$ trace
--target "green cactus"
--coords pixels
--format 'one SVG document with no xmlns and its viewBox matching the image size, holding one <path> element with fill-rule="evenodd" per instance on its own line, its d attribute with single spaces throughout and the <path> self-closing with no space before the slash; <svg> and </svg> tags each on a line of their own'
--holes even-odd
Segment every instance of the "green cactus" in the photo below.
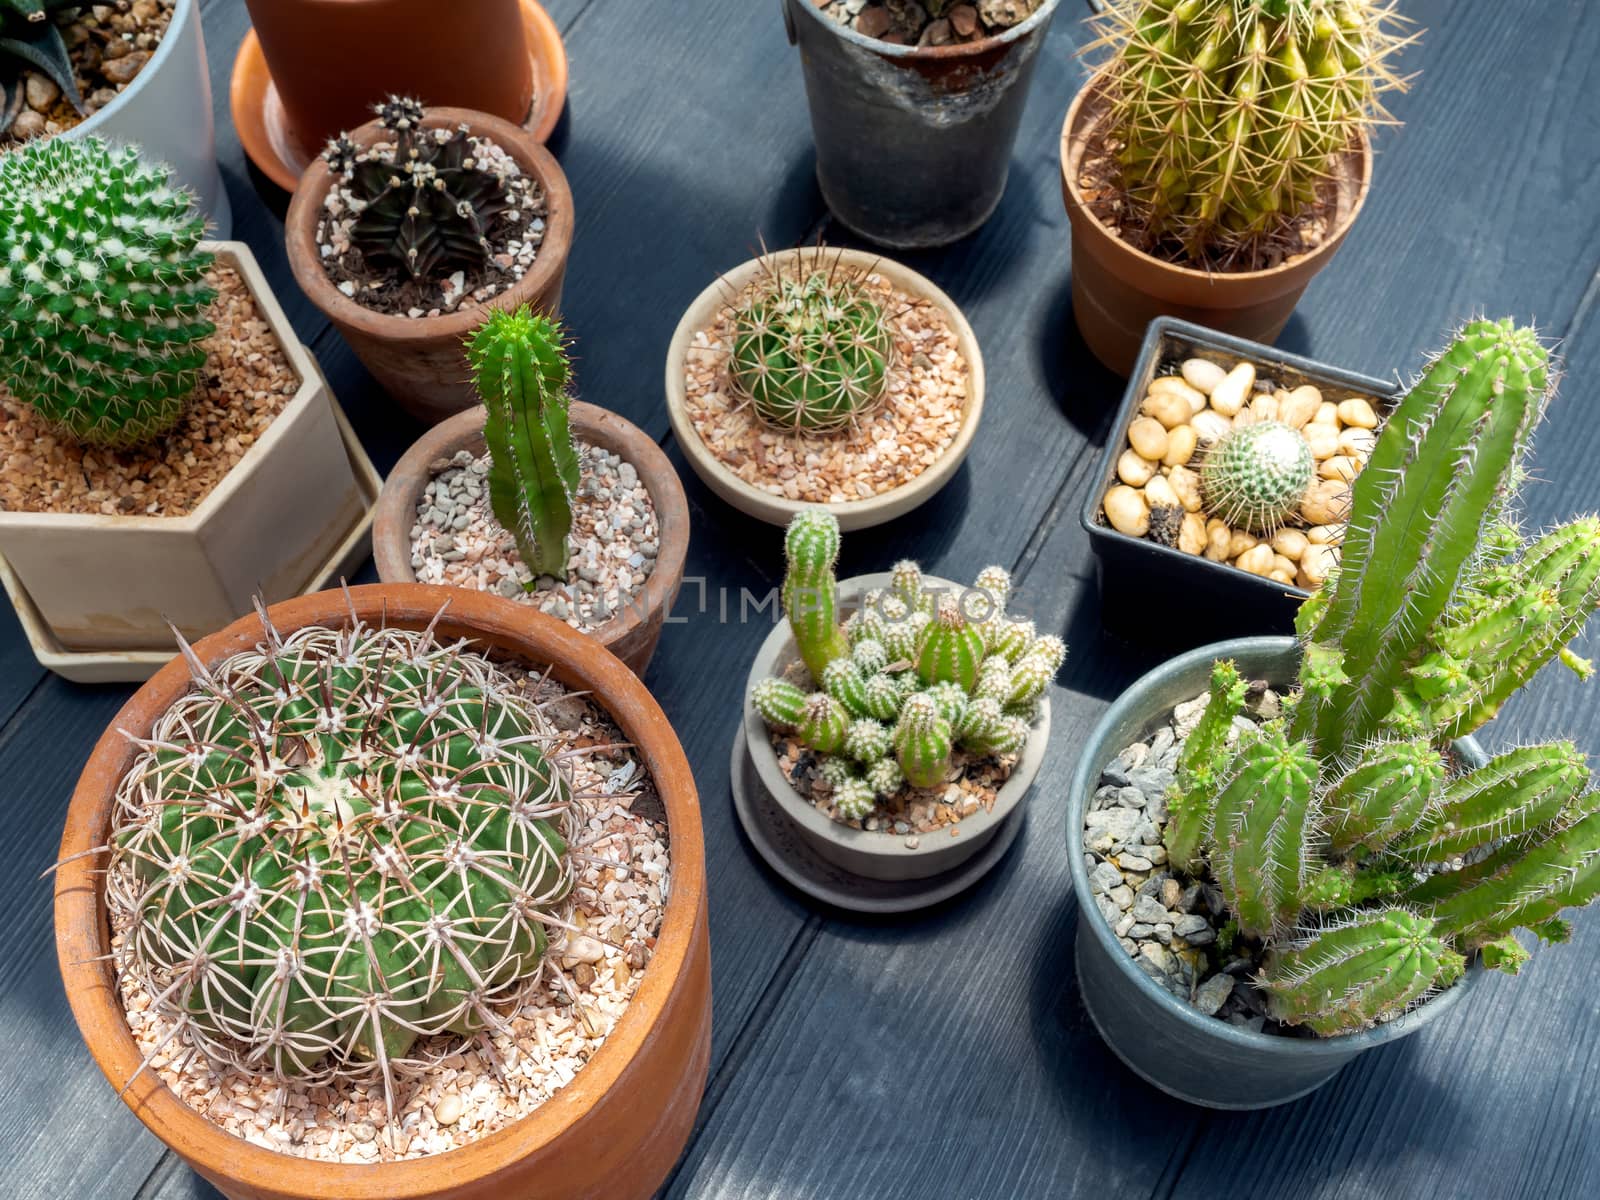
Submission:
<svg viewBox="0 0 1600 1200">
<path fill-rule="evenodd" d="M 1407 741 L 1374 743 L 1362 749 L 1353 763 L 1329 785 L 1322 803 L 1324 826 L 1333 852 L 1345 855 L 1359 846 L 1376 851 L 1416 827 L 1444 785 L 1445 767 L 1442 759 L 1427 738 L 1415 738 Z"/>
<path fill-rule="evenodd" d="M 1233 662 L 1224 660 L 1213 665 L 1207 703 L 1198 723 L 1186 738 L 1176 766 L 1175 780 L 1168 796 L 1169 817 L 1163 838 L 1171 863 L 1192 874 L 1200 863 L 1200 852 L 1211 830 L 1215 794 L 1227 759 L 1228 735 L 1235 717 L 1242 711 L 1246 695 L 1246 686 Z"/>
<path fill-rule="evenodd" d="M 890 729 L 881 722 L 868 718 L 862 718 L 851 722 L 846 731 L 841 747 L 843 753 L 860 763 L 869 764 L 881 759 L 889 753 L 892 743 Z"/>
<path fill-rule="evenodd" d="M 836 754 L 842 750 L 850 727 L 850 717 L 842 705 L 825 693 L 812 693 L 807 699 L 797 729 L 797 735 L 804 744 L 823 754 Z"/>
<path fill-rule="evenodd" d="M 941 714 L 934 698 L 924 692 L 914 694 L 906 699 L 893 733 L 893 741 L 897 759 L 911 787 L 930 788 L 944 783 L 952 747 L 952 732 L 950 722 Z"/>
<path fill-rule="evenodd" d="M 1282 240 L 1299 217 L 1315 208 L 1339 156 L 1349 152 L 1363 134 L 1388 119 L 1378 99 L 1384 91 L 1404 87 L 1389 63 L 1410 39 L 1394 32 L 1400 18 L 1389 0 L 1109 0 L 1096 26 L 1099 37 L 1093 48 L 1109 50 L 1105 83 L 1111 114 L 1106 133 L 1116 152 L 1130 238 L 1143 248 L 1193 261 L 1250 264 L 1251 252 Z"/>
<path fill-rule="evenodd" d="M 881 402 L 894 355 L 894 337 L 882 307 L 872 298 L 863 278 L 844 269 L 839 262 L 825 263 L 820 245 L 811 257 L 801 250 L 786 256 L 768 256 L 765 275 L 735 309 L 729 372 L 735 388 L 765 423 L 807 433 L 830 433 L 852 425 Z M 795 275 L 785 275 L 785 265 L 792 261 Z"/>
<path fill-rule="evenodd" d="M 945 597 L 936 616 L 923 631 L 918 641 L 915 664 L 917 673 L 925 684 L 951 683 L 958 686 L 962 693 L 970 693 L 977 683 L 978 673 L 985 654 L 984 638 L 980 628 L 969 623 L 953 597 Z"/>
<path fill-rule="evenodd" d="M 1278 421 L 1260 421 L 1232 430 L 1207 451 L 1200 466 L 1201 485 L 1207 511 L 1233 527 L 1270 537 L 1294 515 L 1314 478 L 1315 463 L 1307 440 L 1298 430 Z"/>
<path fill-rule="evenodd" d="M 786 572 L 782 587 L 782 602 L 802 659 L 815 680 L 820 682 L 829 661 L 849 655 L 849 644 L 838 618 L 837 582 L 834 571 L 840 549 L 840 533 L 837 520 L 829 511 L 814 508 L 801 510 L 791 520 L 785 535 Z"/>
<path fill-rule="evenodd" d="M 784 732 L 792 732 L 798 728 L 804 716 L 807 694 L 787 681 L 775 678 L 768 678 L 758 683 L 751 691 L 751 702 L 756 711 L 769 726 Z"/>
<path fill-rule="evenodd" d="M 523 306 L 515 312 L 493 310 L 466 344 L 476 387 L 486 411 L 484 434 L 490 457 L 489 495 L 497 523 L 514 535 L 520 558 L 533 574 L 566 579 L 574 500 L 580 484 L 580 460 L 570 432 L 567 387 L 570 372 L 560 324 Z"/>
<path fill-rule="evenodd" d="M 37 138 L 0 157 L 0 376 L 14 396 L 71 439 L 87 445 L 126 450 L 169 432 L 182 416 L 207 358 L 202 342 L 215 328 L 205 316 L 216 294 L 205 280 L 213 255 L 199 249 L 205 222 L 164 166 L 146 163 L 133 147 L 113 147 L 94 137 L 78 140 Z"/>
<path fill-rule="evenodd" d="M 1314 800 L 1317 765 L 1303 744 L 1289 742 L 1279 727 L 1268 727 L 1236 753 L 1230 774 L 1219 782 L 1213 810 L 1210 865 L 1230 909 L 1244 933 L 1260 936 L 1288 929 L 1300 911 L 1311 872 L 1309 860 L 1315 817 Z"/>
<path fill-rule="evenodd" d="M 310 627 L 281 638 L 263 616 L 263 642 L 207 670 L 185 645 L 192 685 L 135 744 L 113 808 L 107 900 L 129 920 L 116 960 L 191 1043 L 218 1064 L 255 1076 L 324 1084 L 381 1077 L 394 1114 L 393 1077 L 427 1065 L 403 1061 L 418 1038 L 504 1030 L 539 971 L 547 934 L 574 882 L 567 844 L 577 826 L 571 785 L 550 749 L 554 735 L 519 683 L 482 654 L 421 632 L 353 623 L 344 629 Z"/>
<path fill-rule="evenodd" d="M 864 778 L 876 795 L 886 799 L 896 794 L 906 786 L 906 778 L 896 759 L 892 757 L 885 757 L 870 765 L 866 770 Z"/>
</svg>

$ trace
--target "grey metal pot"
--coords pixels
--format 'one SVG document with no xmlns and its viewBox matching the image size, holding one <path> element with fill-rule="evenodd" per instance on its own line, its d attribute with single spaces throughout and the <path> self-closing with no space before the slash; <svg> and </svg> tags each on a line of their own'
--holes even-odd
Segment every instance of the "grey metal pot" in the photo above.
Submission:
<svg viewBox="0 0 1600 1200">
<path fill-rule="evenodd" d="M 866 37 L 824 15 L 811 0 L 781 0 L 790 41 L 799 46 L 816 147 L 816 171 L 823 197 L 836 217 L 856 234 L 891 248 L 917 248 L 949 244 L 979 227 L 999 204 L 1038 51 L 1060 0 L 1045 0 L 1029 18 L 1003 33 L 971 43 L 929 47 L 896 46 Z"/>
<path fill-rule="evenodd" d="M 1080 909 L 1074 952 L 1079 988 L 1092 1020 L 1106 1043 L 1131 1070 L 1164 1092 L 1192 1103 L 1220 1109 L 1254 1109 L 1285 1103 L 1317 1089 L 1362 1052 L 1407 1036 L 1454 1009 L 1481 975 L 1483 969 L 1474 962 L 1461 981 L 1418 1009 L 1374 1029 L 1333 1038 L 1300 1038 L 1251 1032 L 1206 1015 L 1171 995 L 1137 969 L 1100 913 L 1091 893 L 1082 838 L 1084 811 L 1105 766 L 1128 745 L 1143 738 L 1169 718 L 1174 706 L 1205 692 L 1214 660 L 1232 658 L 1244 676 L 1287 686 L 1295 677 L 1300 653 L 1293 637 L 1253 637 L 1215 643 L 1175 658 L 1140 679 L 1113 704 L 1091 734 L 1071 782 L 1067 837 L 1073 883 Z M 1456 741 L 1454 749 L 1466 765 L 1480 766 L 1487 757 L 1473 738 Z"/>
</svg>

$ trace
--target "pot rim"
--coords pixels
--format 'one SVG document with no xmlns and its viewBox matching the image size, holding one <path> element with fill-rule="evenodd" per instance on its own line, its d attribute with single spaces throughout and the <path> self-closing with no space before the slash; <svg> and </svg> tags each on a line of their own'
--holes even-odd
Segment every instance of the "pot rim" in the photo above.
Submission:
<svg viewBox="0 0 1600 1200">
<path fill-rule="evenodd" d="M 1094 761 L 1108 736 L 1123 720 L 1138 715 L 1149 705 L 1144 696 L 1166 676 L 1209 665 L 1216 660 L 1252 652 L 1289 653 L 1298 649 L 1297 639 L 1289 636 L 1251 636 L 1211 643 L 1176 656 L 1142 676 L 1117 698 L 1090 732 L 1070 780 L 1067 810 L 1067 847 L 1071 877 L 1079 908 L 1079 929 L 1086 925 L 1135 987 L 1174 1020 L 1196 1032 L 1245 1051 L 1340 1059 L 1396 1040 L 1455 1007 L 1484 971 L 1475 959 L 1457 983 L 1391 1021 L 1367 1030 L 1330 1037 L 1297 1038 L 1251 1031 L 1207 1015 L 1171 995 L 1134 966 L 1093 901 L 1082 838 L 1084 814 L 1104 764 Z M 1477 741 L 1469 736 L 1454 744 L 1471 754 L 1483 756 Z"/>
<path fill-rule="evenodd" d="M 902 46 L 867 37 L 853 29 L 823 16 L 820 9 L 810 2 L 791 4 L 784 0 L 785 10 L 798 9 L 842 39 L 862 49 L 891 60 L 945 64 L 999 50 L 1029 35 L 1041 25 L 1049 21 L 1061 0 L 1046 0 L 1025 20 L 1000 33 L 967 43 L 953 43 L 941 46 Z"/>
<path fill-rule="evenodd" d="M 125 102 L 130 103 L 145 85 L 148 77 L 153 78 L 176 51 L 175 47 L 181 33 L 181 24 L 191 16 L 192 9 L 198 32 L 203 35 L 198 18 L 198 0 L 175 0 L 174 9 L 167 28 L 151 57 L 131 82 L 110 103 L 67 131 L 61 136 L 101 136 L 99 130 Z"/>
<path fill-rule="evenodd" d="M 802 797 L 784 776 L 767 736 L 767 727 L 749 700 L 756 683 L 782 669 L 779 659 L 794 635 L 787 617 L 776 624 L 757 651 L 748 674 L 741 701 L 747 748 L 763 785 L 789 817 L 810 833 L 864 854 L 897 859 L 915 859 L 948 852 L 953 839 L 934 836 L 938 831 L 919 835 L 916 848 L 906 846 L 906 837 L 889 832 L 856 829 L 831 819 Z M 1049 741 L 1051 717 L 1048 691 L 1014 771 L 1001 787 L 990 810 L 979 810 L 951 826 L 974 839 L 994 832 L 1017 809 L 1039 772 Z M 871 588 L 886 587 L 892 576 L 887 571 L 852 576 L 837 583 L 841 606 L 860 598 Z M 924 584 L 961 594 L 969 588 L 938 576 L 923 575 Z"/>
<path fill-rule="evenodd" d="M 734 474 L 708 447 L 687 412 L 687 358 L 695 335 L 720 312 L 769 261 L 809 252 L 809 246 L 767 252 L 726 271 L 701 290 L 683 312 L 669 343 L 665 367 L 665 390 L 669 421 L 685 457 L 701 480 L 736 509 L 769 523 L 783 525 L 802 509 L 819 508 L 834 514 L 844 532 L 883 523 L 920 506 L 940 491 L 959 468 L 970 449 L 982 415 L 986 392 L 985 370 L 978 340 L 959 305 L 945 292 L 920 273 L 881 253 L 829 246 L 824 252 L 852 270 L 882 274 L 898 289 L 920 293 L 946 316 L 968 369 L 968 384 L 961 424 L 951 444 L 923 473 L 882 493 L 859 500 L 823 503 L 796 501 L 760 489 Z"/>
<path fill-rule="evenodd" d="M 310 300 L 338 325 L 357 327 L 367 335 L 397 344 L 431 342 L 446 338 L 466 338 L 492 309 L 514 309 L 550 287 L 566 266 L 575 225 L 572 191 L 558 160 L 529 131 L 490 114 L 449 106 L 426 108 L 422 126 L 431 130 L 465 124 L 473 135 L 492 140 L 544 189 L 547 207 L 545 235 L 531 268 L 510 287 L 483 303 L 433 317 L 416 318 L 377 312 L 340 293 L 322 266 L 315 233 L 324 198 L 332 186 L 331 171 L 319 153 L 306 168 L 295 187 L 285 219 L 285 235 L 291 272 Z M 365 149 L 380 140 L 384 132 L 376 118 L 348 133 L 358 146 Z"/>
<path fill-rule="evenodd" d="M 586 634 L 609 647 L 648 622 L 651 614 L 670 610 L 680 586 L 691 531 L 687 502 L 678 476 L 658 444 L 620 414 L 574 399 L 568 412 L 575 437 L 615 453 L 635 468 L 655 507 L 658 521 L 658 557 L 640 593 L 622 604 L 620 612 Z M 409 448 L 386 478 L 375 510 L 373 544 L 375 563 L 382 583 L 417 583 L 410 559 L 410 532 L 419 496 L 432 476 L 429 463 L 483 443 L 482 430 L 487 414 L 482 404 L 462 411 L 433 426 Z"/>
<path fill-rule="evenodd" d="M 1076 127 L 1093 101 L 1102 100 L 1109 69 L 1104 67 L 1094 72 L 1076 94 L 1064 118 L 1059 143 L 1059 163 L 1063 183 L 1074 206 L 1107 245 L 1115 247 L 1113 254 L 1144 269 L 1154 266 L 1182 279 L 1213 284 L 1220 282 L 1252 283 L 1266 281 L 1303 268 L 1309 263 L 1330 256 L 1339 247 L 1361 213 L 1371 189 L 1374 156 L 1367 130 L 1359 130 L 1359 148 L 1345 151 L 1345 157 L 1358 153 L 1360 169 L 1356 198 L 1344 220 L 1328 232 L 1318 247 L 1272 267 L 1249 271 L 1216 271 L 1173 263 L 1136 248 L 1106 226 L 1084 200 L 1071 162 L 1075 149 L 1086 140 L 1086 131 Z"/>
<path fill-rule="evenodd" d="M 668 813 L 672 880 L 650 968 L 609 1037 L 574 1078 L 531 1113 L 468 1145 L 419 1159 L 377 1164 L 330 1163 L 280 1154 L 225 1132 L 183 1103 L 154 1072 L 144 1072 L 127 1084 L 122 1098 L 150 1130 L 208 1177 L 236 1182 L 252 1195 L 338 1195 L 349 1200 L 425 1200 L 445 1188 L 490 1178 L 560 1138 L 602 1095 L 625 1082 L 636 1051 L 650 1038 L 687 960 L 706 901 L 704 845 L 694 778 L 676 734 L 650 693 L 628 667 L 598 644 L 557 621 L 500 597 L 433 586 L 376 584 L 348 588 L 349 601 L 365 619 L 422 628 L 443 608 L 438 627 L 442 639 L 467 637 L 554 667 L 555 678 L 592 694 L 633 743 L 650 772 Z M 134 750 L 121 730 L 144 734 L 187 686 L 188 670 L 182 658 L 175 658 L 130 698 L 96 744 L 69 804 L 55 884 L 55 923 L 58 961 L 72 1013 L 94 1058 L 114 1087 L 122 1087 L 142 1061 L 119 999 L 112 966 L 104 960 L 110 937 L 92 849 L 105 843 L 113 794 Z M 343 620 L 348 612 L 345 594 L 329 590 L 274 605 L 269 611 L 282 631 Z M 207 664 L 257 644 L 261 630 L 253 614 L 194 644 L 195 653 Z"/>
</svg>

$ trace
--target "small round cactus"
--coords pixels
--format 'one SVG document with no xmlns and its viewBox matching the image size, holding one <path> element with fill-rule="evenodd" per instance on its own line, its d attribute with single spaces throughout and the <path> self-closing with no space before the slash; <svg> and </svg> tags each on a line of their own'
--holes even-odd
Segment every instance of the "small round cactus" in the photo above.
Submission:
<svg viewBox="0 0 1600 1200">
<path fill-rule="evenodd" d="M 1293 515 L 1313 480 L 1315 463 L 1309 445 L 1300 432 L 1278 421 L 1262 421 L 1233 430 L 1208 451 L 1201 466 L 1202 490 L 1208 509 L 1230 525 L 1257 534 L 1273 534 Z"/>
<path fill-rule="evenodd" d="M 764 423 L 807 433 L 830 433 L 851 425 L 881 401 L 894 352 L 893 338 L 882 308 L 869 294 L 862 280 L 835 267 L 788 278 L 774 265 L 754 293 L 736 312 L 730 366 L 732 381 Z"/>
<path fill-rule="evenodd" d="M 37 139 L 0 158 L 0 376 L 17 398 L 77 443 L 119 449 L 140 445 L 169 431 L 180 419 L 206 360 L 201 341 L 214 331 L 205 315 L 216 295 L 204 278 L 213 256 L 198 249 L 205 228 L 189 194 L 173 184 L 167 167 L 143 161 L 135 147 L 112 147 L 94 137 L 81 140 Z"/>
</svg>

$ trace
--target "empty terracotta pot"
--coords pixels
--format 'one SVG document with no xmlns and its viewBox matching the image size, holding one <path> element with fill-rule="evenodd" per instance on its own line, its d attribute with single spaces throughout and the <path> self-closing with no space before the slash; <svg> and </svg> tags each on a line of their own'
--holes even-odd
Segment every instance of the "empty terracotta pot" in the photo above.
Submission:
<svg viewBox="0 0 1600 1200">
<path fill-rule="evenodd" d="M 1308 283 L 1332 259 L 1360 211 L 1370 188 L 1372 156 L 1366 137 L 1337 163 L 1337 197 L 1331 232 L 1315 250 L 1263 271 L 1215 272 L 1181 266 L 1146 254 L 1119 237 L 1090 211 L 1077 184 L 1085 154 L 1109 109 L 1097 75 L 1081 90 L 1068 111 L 1062 130 L 1060 152 L 1063 196 L 1072 231 L 1071 280 L 1074 316 L 1087 345 L 1099 360 L 1118 374 L 1127 375 L 1136 361 L 1149 321 L 1160 315 L 1177 317 L 1252 341 L 1272 344 L 1283 329 Z"/>
<path fill-rule="evenodd" d="M 444 5 L 436 0 L 246 0 L 254 27 L 295 139 L 314 151 L 339 131 L 361 125 L 371 116 L 371 106 L 392 94 L 413 96 L 429 106 L 448 105 L 488 113 L 519 125 L 527 116 L 533 96 L 534 78 L 518 0 L 477 0 Z"/>
<path fill-rule="evenodd" d="M 697 794 L 690 768 L 668 720 L 635 675 L 616 657 L 562 623 L 495 595 L 418 585 L 376 585 L 349 589 L 354 609 L 364 621 L 420 629 L 444 609 L 436 628 L 441 639 L 467 638 L 479 649 L 543 667 L 571 689 L 588 692 L 613 717 L 649 772 L 666 811 L 670 835 L 671 886 L 656 946 L 640 985 L 612 1032 L 574 1079 L 528 1116 L 469 1145 L 429 1157 L 378 1164 L 334 1164 L 283 1155 L 232 1136 L 178 1099 L 154 1071 L 138 1073 L 142 1057 L 128 1026 L 108 957 L 110 936 L 101 869 L 116 787 L 138 750 L 125 734 L 149 736 L 157 719 L 190 687 L 188 667 L 176 658 L 129 699 L 98 742 L 70 802 L 55 881 L 55 918 L 59 963 L 70 1005 L 90 1050 L 111 1084 L 146 1126 L 231 1200 L 504 1200 L 508 1197 L 557 1196 L 572 1200 L 644 1200 L 656 1192 L 687 1143 L 707 1078 L 711 1040 L 710 975 L 704 849 Z M 350 612 L 344 594 L 330 590 L 272 606 L 272 622 L 285 634 L 309 625 L 347 626 Z M 261 627 L 252 615 L 195 644 L 196 655 L 208 667 L 260 643 Z"/>
<path fill-rule="evenodd" d="M 315 235 L 332 176 L 326 163 L 318 158 L 305 171 L 296 187 L 285 224 L 289 263 L 299 285 L 341 333 L 369 371 L 397 402 L 418 418 L 433 423 L 477 404 L 462 341 L 480 324 L 489 309 L 514 309 L 525 303 L 542 312 L 557 316 L 574 226 L 572 190 L 556 159 L 527 131 L 507 121 L 478 112 L 449 107 L 429 109 L 423 123 L 429 129 L 465 124 L 473 135 L 490 138 L 515 159 L 523 171 L 538 181 L 547 199 L 546 229 L 536 257 L 520 281 L 483 303 L 434 317 L 411 317 L 381 313 L 365 307 L 340 292 L 323 266 Z M 358 146 L 367 147 L 383 139 L 385 132 L 376 120 L 356 128 L 351 135 Z"/>
<path fill-rule="evenodd" d="M 577 441 L 606 449 L 634 467 L 656 510 L 659 534 L 656 564 L 637 597 L 623 603 L 615 616 L 589 634 L 641 676 L 651 658 L 682 581 L 691 526 L 685 494 L 670 461 L 654 440 L 632 423 L 609 411 L 576 401 L 570 406 L 570 427 Z M 424 491 L 433 476 L 431 465 L 464 449 L 480 455 L 484 450 L 484 409 L 480 406 L 444 421 L 415 442 L 387 477 L 375 511 L 373 539 L 375 561 L 381 580 L 387 583 L 415 583 L 410 532 Z"/>
</svg>

